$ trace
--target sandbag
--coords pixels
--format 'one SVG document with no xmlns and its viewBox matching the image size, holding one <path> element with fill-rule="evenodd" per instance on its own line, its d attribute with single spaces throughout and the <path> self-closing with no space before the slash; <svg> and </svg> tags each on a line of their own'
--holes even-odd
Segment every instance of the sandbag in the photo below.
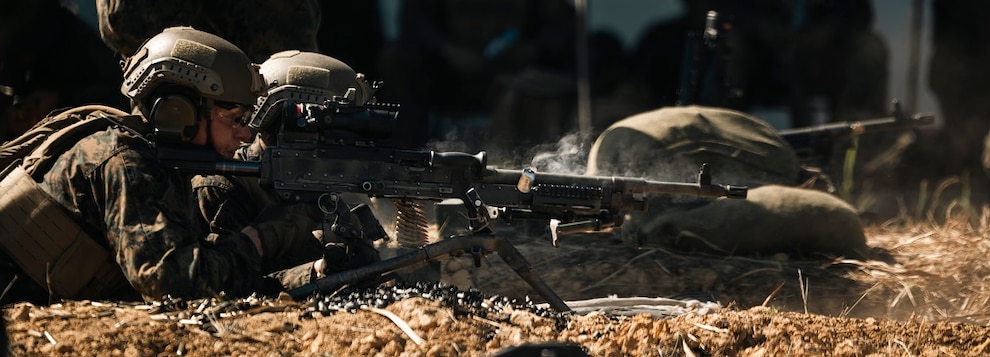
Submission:
<svg viewBox="0 0 990 357">
<path fill-rule="evenodd" d="M 748 114 L 727 109 L 697 106 L 667 107 L 634 115 L 613 124 L 600 135 L 590 151 L 587 175 L 616 175 L 642 177 L 658 180 L 681 182 L 693 181 L 702 163 L 709 163 L 715 182 L 754 186 L 769 184 L 795 185 L 798 180 L 800 167 L 796 152 L 765 122 Z"/>
<path fill-rule="evenodd" d="M 855 209 L 844 201 L 830 194 L 814 190 L 776 185 L 769 185 L 749 190 L 748 198 L 744 200 L 732 199 L 717 199 L 707 204 L 690 207 L 672 205 L 662 212 L 647 212 L 638 214 L 621 229 L 623 236 L 641 246 L 662 246 L 739 255 L 787 253 L 793 255 L 806 256 L 818 253 L 858 258 L 867 257 L 868 251 L 863 226 Z"/>
<path fill-rule="evenodd" d="M 588 174 L 633 176 L 673 182 L 694 182 L 701 164 L 708 163 L 714 183 L 749 186 L 750 190 L 747 200 L 698 198 L 683 196 L 662 196 L 649 198 L 646 212 L 632 212 L 619 231 L 623 237 L 637 244 L 698 249 L 727 254 L 762 254 L 789 253 L 801 255 L 816 253 L 861 257 L 868 251 L 862 225 L 855 209 L 837 197 L 815 190 L 794 188 L 800 181 L 802 168 L 795 152 L 769 124 L 753 116 L 729 109 L 696 106 L 666 107 L 634 115 L 615 123 L 599 136 L 589 155 Z"/>
</svg>

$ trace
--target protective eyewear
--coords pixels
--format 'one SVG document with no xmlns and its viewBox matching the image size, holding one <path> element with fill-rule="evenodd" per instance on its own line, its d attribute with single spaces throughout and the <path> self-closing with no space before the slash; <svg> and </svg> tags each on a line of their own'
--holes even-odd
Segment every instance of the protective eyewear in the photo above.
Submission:
<svg viewBox="0 0 990 357">
<path fill-rule="evenodd" d="M 233 124 L 234 125 L 240 127 L 246 127 L 249 123 L 253 107 L 229 102 L 215 101 L 214 105 L 220 108 L 224 109 L 230 113 L 230 118 Z"/>
</svg>

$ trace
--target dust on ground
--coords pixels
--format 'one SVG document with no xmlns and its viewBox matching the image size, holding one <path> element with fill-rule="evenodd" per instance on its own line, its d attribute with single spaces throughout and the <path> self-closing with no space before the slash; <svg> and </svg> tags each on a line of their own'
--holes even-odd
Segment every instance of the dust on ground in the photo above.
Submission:
<svg viewBox="0 0 990 357">
<path fill-rule="evenodd" d="M 888 222 L 867 227 L 868 243 L 874 250 L 874 259 L 856 260 L 839 257 L 794 258 L 782 254 L 766 257 L 729 257 L 656 248 L 635 248 L 601 234 L 570 237 L 556 248 L 539 239 L 520 239 L 513 241 L 549 285 L 567 301 L 612 295 L 658 297 L 715 301 L 722 307 L 702 310 L 687 308 L 680 316 L 632 315 L 596 312 L 565 315 L 546 314 L 519 304 L 479 312 L 425 296 L 408 296 L 379 308 L 368 306 L 327 313 L 314 303 L 280 299 L 227 302 L 210 300 L 209 307 L 228 304 L 227 310 L 203 309 L 208 304 L 191 302 L 164 311 L 152 304 L 86 301 L 69 301 L 44 307 L 21 304 L 5 307 L 11 355 L 207 356 L 222 355 L 293 356 L 473 356 L 498 354 L 511 346 L 551 342 L 577 345 L 591 356 L 806 355 L 984 355 L 990 352 L 990 299 L 989 226 L 985 215 L 983 221 L 957 220 L 942 224 Z M 479 292 L 494 299 L 525 301 L 528 295 L 539 304 L 539 297 L 494 255 L 485 257 L 479 269 L 469 257 L 450 259 L 439 264 L 444 281 L 461 290 Z"/>
</svg>

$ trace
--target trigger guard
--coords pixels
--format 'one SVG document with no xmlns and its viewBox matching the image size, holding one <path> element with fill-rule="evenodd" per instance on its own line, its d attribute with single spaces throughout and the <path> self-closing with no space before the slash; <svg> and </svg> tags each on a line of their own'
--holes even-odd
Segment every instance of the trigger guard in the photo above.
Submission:
<svg viewBox="0 0 990 357">
<path fill-rule="evenodd" d="M 559 236 L 558 231 L 558 227 L 561 221 L 558 219 L 551 219 L 549 225 L 549 232 L 551 236 L 552 246 L 557 247 L 558 238 Z"/>
<path fill-rule="evenodd" d="M 318 197 L 317 201 L 317 205 L 322 212 L 326 215 L 330 215 L 336 213 L 338 208 L 339 202 L 339 196 L 335 193 L 323 193 Z M 332 206 L 328 207 L 329 206 L 327 203 L 328 199 Z"/>
</svg>

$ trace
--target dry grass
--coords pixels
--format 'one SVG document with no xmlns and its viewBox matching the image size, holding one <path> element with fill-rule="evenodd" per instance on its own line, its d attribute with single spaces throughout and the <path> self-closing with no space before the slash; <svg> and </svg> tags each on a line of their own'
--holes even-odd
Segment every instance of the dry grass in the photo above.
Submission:
<svg viewBox="0 0 990 357">
<path fill-rule="evenodd" d="M 973 205 L 974 193 L 967 174 L 943 179 L 933 184 L 922 180 L 907 201 L 905 194 L 875 191 L 867 191 L 854 200 L 861 211 L 869 210 L 870 206 L 882 201 L 895 201 L 899 211 L 892 219 L 867 225 L 866 230 L 869 245 L 885 256 L 887 261 L 845 261 L 841 263 L 857 265 L 858 278 L 875 283 L 868 293 L 887 298 L 887 314 L 894 318 L 916 318 L 941 321 L 947 320 L 972 322 L 982 324 L 990 323 L 990 285 L 987 278 L 990 274 L 990 262 L 987 258 L 990 247 L 990 207 Z"/>
<path fill-rule="evenodd" d="M 868 243 L 878 253 L 877 260 L 859 261 L 843 259 L 834 263 L 853 266 L 857 269 L 846 273 L 852 278 L 870 285 L 859 301 L 886 302 L 885 316 L 896 319 L 906 318 L 939 321 L 963 321 L 987 325 L 990 321 L 990 255 L 990 207 L 980 203 L 982 193 L 975 191 L 969 175 L 965 173 L 932 182 L 922 181 L 914 188 L 873 187 L 869 179 L 863 181 L 862 191 L 853 196 L 844 196 L 862 212 L 887 211 L 880 215 L 894 218 L 870 223 L 866 228 Z"/>
<path fill-rule="evenodd" d="M 989 231 L 990 210 L 983 209 L 977 224 L 972 224 L 972 216 L 965 212 L 957 213 L 945 222 L 937 223 L 931 220 L 916 222 L 902 222 L 866 227 L 871 246 L 883 249 L 893 257 L 896 264 L 874 264 L 877 262 L 860 262 L 860 273 L 868 276 L 891 297 L 888 305 L 892 312 L 910 313 L 911 317 L 929 320 L 949 320 L 973 322 L 981 324 L 990 323 L 990 285 L 987 278 L 990 274 L 990 251 Z"/>
</svg>

